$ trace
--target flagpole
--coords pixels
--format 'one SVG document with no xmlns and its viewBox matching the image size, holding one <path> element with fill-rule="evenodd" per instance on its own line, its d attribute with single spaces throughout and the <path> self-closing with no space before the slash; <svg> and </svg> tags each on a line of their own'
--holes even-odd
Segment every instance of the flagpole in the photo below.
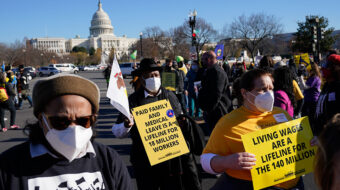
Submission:
<svg viewBox="0 0 340 190">
<path fill-rule="evenodd" d="M 134 68 L 132 69 L 137 69 L 136 59 L 134 59 Z"/>
</svg>

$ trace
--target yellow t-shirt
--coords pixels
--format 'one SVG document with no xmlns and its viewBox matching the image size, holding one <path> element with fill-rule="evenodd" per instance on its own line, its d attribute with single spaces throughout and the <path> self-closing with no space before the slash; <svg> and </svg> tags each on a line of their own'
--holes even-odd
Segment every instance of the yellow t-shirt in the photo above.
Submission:
<svg viewBox="0 0 340 190">
<path fill-rule="evenodd" d="M 245 152 L 241 137 L 242 135 L 269 127 L 278 124 L 278 123 L 273 116 L 276 114 L 285 113 L 287 120 L 292 120 L 288 113 L 282 109 L 277 107 L 274 107 L 272 112 L 263 113 L 259 115 L 254 113 L 248 109 L 243 106 L 224 116 L 219 120 L 214 129 L 212 133 L 206 146 L 203 151 L 203 154 L 207 153 L 211 153 L 216 154 L 222 156 L 227 156 L 232 154 L 241 152 Z M 252 180 L 250 170 L 237 170 L 229 169 L 225 171 L 229 176 L 236 178 L 250 181 Z M 300 178 L 297 178 L 277 185 L 275 186 L 287 189 L 295 186 Z"/>
<path fill-rule="evenodd" d="M 293 90 L 294 96 L 296 101 L 298 101 L 304 98 L 304 96 L 298 84 L 294 79 L 293 82 Z"/>
</svg>

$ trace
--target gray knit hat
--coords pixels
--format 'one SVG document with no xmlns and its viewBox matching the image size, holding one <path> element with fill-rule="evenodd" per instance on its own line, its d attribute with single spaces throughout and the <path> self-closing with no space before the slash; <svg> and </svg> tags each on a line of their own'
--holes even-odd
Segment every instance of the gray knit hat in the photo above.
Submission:
<svg viewBox="0 0 340 190">
<path fill-rule="evenodd" d="M 93 82 L 85 78 L 76 75 L 70 74 L 59 74 L 47 78 L 39 80 L 34 86 L 32 96 L 33 96 L 34 114 L 37 117 L 43 111 L 45 106 L 52 100 L 57 97 L 64 95 L 78 95 L 83 97 L 87 99 L 92 105 L 96 114 L 99 110 L 100 91 L 97 85 Z"/>
</svg>

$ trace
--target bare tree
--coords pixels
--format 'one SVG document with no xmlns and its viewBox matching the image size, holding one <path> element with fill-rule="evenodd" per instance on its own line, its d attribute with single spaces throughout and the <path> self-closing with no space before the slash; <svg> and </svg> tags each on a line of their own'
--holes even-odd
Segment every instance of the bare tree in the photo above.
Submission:
<svg viewBox="0 0 340 190">
<path fill-rule="evenodd" d="M 7 48 L 6 44 L 0 43 L 0 62 L 1 64 L 4 60 L 5 62 L 5 57 Z"/>
<path fill-rule="evenodd" d="M 199 32 L 198 33 L 196 39 L 196 51 L 198 56 L 201 49 L 202 50 L 205 44 L 214 40 L 218 37 L 217 32 L 213 27 L 212 24 L 208 23 L 205 19 L 201 18 L 197 18 L 195 30 Z M 187 44 L 191 43 L 192 34 L 191 33 L 191 29 L 188 23 L 188 19 L 183 24 L 176 29 L 178 33 L 178 37 L 186 40 Z"/>
<path fill-rule="evenodd" d="M 2 44 L 0 50 L 0 55 L 4 61 L 5 61 L 7 65 L 12 65 L 17 62 L 20 61 L 21 57 L 23 54 L 23 49 L 24 45 L 19 41 L 16 41 L 16 42 L 9 45 Z"/>
<path fill-rule="evenodd" d="M 169 29 L 167 34 L 168 38 L 172 40 L 168 41 L 166 46 L 168 51 L 168 57 L 174 60 L 175 56 L 180 55 L 184 57 L 185 59 L 189 59 L 189 54 L 190 48 L 189 50 L 190 44 L 189 46 L 188 40 L 186 36 L 184 36 L 185 32 L 182 30 L 185 28 L 181 27 L 178 27 Z"/>
<path fill-rule="evenodd" d="M 142 41 L 142 47 L 141 46 L 141 42 L 139 39 L 136 43 L 132 44 L 130 48 L 129 47 L 129 52 L 131 53 L 135 50 L 137 50 L 137 59 L 140 59 L 141 57 L 141 52 L 143 52 L 143 57 L 147 57 L 154 58 L 161 57 L 160 53 L 159 53 L 161 48 L 158 43 L 156 43 L 150 38 L 143 38 Z M 142 48 L 142 50 L 140 49 Z"/>
<path fill-rule="evenodd" d="M 147 42 L 151 42 L 154 44 L 149 44 L 150 48 L 151 48 L 150 51 L 152 57 L 160 58 L 167 57 L 171 54 L 171 51 L 173 47 L 171 35 L 169 35 L 169 32 L 163 31 L 160 27 L 156 26 L 152 27 L 147 27 L 143 32 L 148 40 Z"/>
<path fill-rule="evenodd" d="M 166 55 L 165 51 L 166 53 L 167 47 L 166 46 L 169 40 L 167 36 L 166 37 L 166 32 L 161 29 L 161 28 L 157 26 L 152 26 L 154 27 L 148 27 L 144 29 L 143 34 L 142 42 L 140 40 L 139 40 L 130 47 L 129 50 L 131 53 L 135 50 L 137 50 L 138 54 L 137 55 L 137 59 L 141 59 L 141 52 L 143 52 L 143 57 L 162 58 Z"/>
<path fill-rule="evenodd" d="M 175 58 L 175 56 L 180 55 L 189 60 L 189 49 L 191 42 L 191 30 L 187 20 L 183 24 L 177 27 L 170 29 L 167 31 L 162 30 L 159 26 L 147 27 L 143 32 L 143 39 L 142 43 L 143 51 L 143 57 L 165 58 L 166 57 L 171 58 Z M 198 30 L 197 43 L 197 53 L 202 50 L 205 44 L 211 41 L 216 38 L 217 31 L 213 29 L 212 25 L 201 18 L 198 18 L 196 24 L 196 30 Z M 137 57 L 140 57 L 141 47 L 141 43 L 139 39 L 137 42 L 130 47 L 129 51 L 132 52 L 137 49 L 138 53 Z"/>
<path fill-rule="evenodd" d="M 276 34 L 280 33 L 282 30 L 282 26 L 276 17 L 272 15 L 266 15 L 262 13 L 253 14 L 248 17 L 244 15 L 240 16 L 236 19 L 233 22 L 230 26 L 230 33 L 232 37 L 242 39 L 241 43 L 242 43 L 243 47 L 247 49 L 252 56 L 253 60 L 260 44 L 266 39 L 271 38 Z"/>
<path fill-rule="evenodd" d="M 161 40 L 162 42 L 162 38 L 165 37 L 165 32 L 158 26 L 152 26 L 154 27 L 149 27 L 145 28 L 143 32 L 143 36 L 144 36 L 149 39 L 151 39 L 156 43 L 160 42 Z"/>
</svg>

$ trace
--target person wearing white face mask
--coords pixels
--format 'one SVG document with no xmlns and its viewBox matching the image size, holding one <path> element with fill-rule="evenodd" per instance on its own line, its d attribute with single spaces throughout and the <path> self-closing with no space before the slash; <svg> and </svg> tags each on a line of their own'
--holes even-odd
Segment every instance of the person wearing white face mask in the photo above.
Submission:
<svg viewBox="0 0 340 190">
<path fill-rule="evenodd" d="M 34 189 L 57 189 L 61 188 L 74 189 L 80 188 L 85 189 L 133 189 L 130 177 L 126 167 L 115 151 L 108 147 L 100 144 L 94 141 L 93 131 L 99 109 L 100 92 L 96 84 L 89 80 L 75 75 L 56 75 L 37 82 L 33 90 L 34 114 L 38 121 L 37 123 L 27 125 L 24 130 L 29 134 L 29 141 L 16 146 L 0 155 L 0 189 L 12 190 L 21 189 L 25 190 Z"/>
<path fill-rule="evenodd" d="M 132 139 L 132 146 L 130 154 L 130 159 L 133 167 L 138 189 L 143 190 L 182 189 L 198 190 L 202 188 L 198 178 L 197 168 L 195 164 L 193 156 L 191 153 L 180 156 L 153 166 L 150 166 L 148 158 L 136 126 L 135 123 L 131 122 L 121 113 L 112 129 L 113 134 L 117 137 L 125 137 L 129 132 Z M 176 96 L 173 92 L 167 90 L 161 86 L 161 75 L 162 67 L 158 66 L 153 59 L 145 58 L 141 62 L 139 68 L 133 73 L 140 78 L 141 86 L 138 90 L 129 96 L 129 105 L 130 109 L 164 99 L 168 99 L 174 111 L 182 131 L 185 131 L 185 123 L 182 117 L 179 116 L 184 112 Z"/>
<path fill-rule="evenodd" d="M 238 94 L 241 107 L 222 117 L 216 125 L 201 156 L 201 164 L 203 169 L 207 172 L 213 174 L 222 174 L 212 189 L 227 189 L 231 190 L 238 189 L 249 190 L 253 189 L 250 171 L 255 165 L 255 155 L 245 152 L 244 147 L 242 143 L 241 136 L 251 132 L 260 130 L 292 119 L 290 115 L 285 111 L 277 107 L 273 107 L 274 102 L 273 87 L 274 89 L 272 75 L 267 71 L 259 69 L 254 69 L 246 73 L 241 76 Z M 303 185 L 302 178 L 297 178 L 277 185 L 275 185 L 275 189 L 290 189 L 294 187 L 298 189 L 304 189 Z"/>
</svg>

